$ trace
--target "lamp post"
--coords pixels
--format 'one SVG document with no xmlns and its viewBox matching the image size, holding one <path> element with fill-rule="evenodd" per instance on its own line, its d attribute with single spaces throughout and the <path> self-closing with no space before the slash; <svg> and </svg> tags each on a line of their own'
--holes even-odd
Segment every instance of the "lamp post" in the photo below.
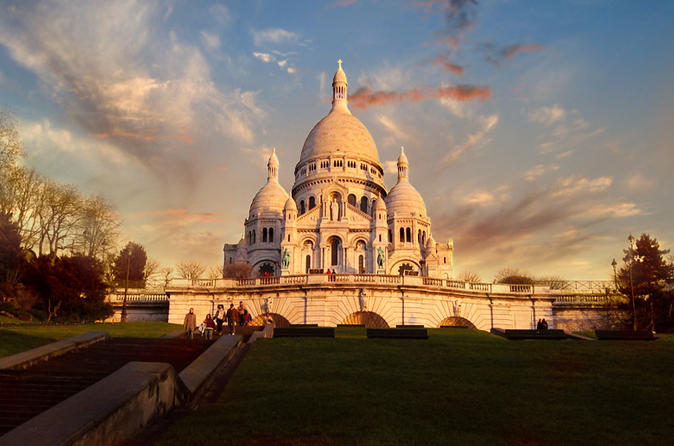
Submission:
<svg viewBox="0 0 674 446">
<path fill-rule="evenodd" d="M 627 240 L 630 242 L 630 247 L 628 256 L 629 260 L 630 285 L 632 305 L 633 315 L 633 330 L 636 332 L 637 328 L 636 309 L 634 292 L 633 279 L 633 265 L 635 258 L 634 254 L 635 252 L 635 240 L 631 233 Z"/>
<path fill-rule="evenodd" d="M 617 283 L 617 276 L 616 269 L 617 263 L 615 259 L 614 257 L 611 263 L 614 273 L 614 285 L 616 292 L 618 288 Z"/>
<path fill-rule="evenodd" d="M 130 248 L 127 252 L 127 262 L 125 280 L 125 286 L 123 302 L 122 309 L 121 318 L 121 322 L 126 322 L 127 318 L 127 306 L 128 284 L 129 280 L 130 260 Z"/>
</svg>

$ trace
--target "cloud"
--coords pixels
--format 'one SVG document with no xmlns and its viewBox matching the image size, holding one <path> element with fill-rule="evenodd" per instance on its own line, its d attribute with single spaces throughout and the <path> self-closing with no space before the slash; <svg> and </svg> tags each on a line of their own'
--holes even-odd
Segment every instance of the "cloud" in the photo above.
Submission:
<svg viewBox="0 0 674 446">
<path fill-rule="evenodd" d="M 399 141 L 405 141 L 408 137 L 407 133 L 401 129 L 399 125 L 394 122 L 390 117 L 384 115 L 380 115 L 376 118 L 379 123 Z"/>
<path fill-rule="evenodd" d="M 217 50 L 220 46 L 221 42 L 219 37 L 217 34 L 206 31 L 201 31 L 200 36 L 202 42 L 206 48 L 212 51 Z"/>
<path fill-rule="evenodd" d="M 476 21 L 477 17 L 477 0 L 423 0 L 415 3 L 416 6 L 424 8 L 428 13 L 435 13 L 437 9 L 445 12 L 445 19 L 447 27 L 446 33 L 451 37 L 460 38 L 464 32 L 472 28 Z"/>
<path fill-rule="evenodd" d="M 483 190 L 481 189 L 473 191 L 464 195 L 463 200 L 464 203 L 469 205 L 488 206 L 504 202 L 508 200 L 509 197 L 510 185 L 502 185 L 491 191 Z"/>
<path fill-rule="evenodd" d="M 231 13 L 229 9 L 225 5 L 221 4 L 213 4 L 209 9 L 210 16 L 218 22 L 219 24 L 224 25 L 228 24 L 232 19 Z"/>
<path fill-rule="evenodd" d="M 567 116 L 567 111 L 559 105 L 555 104 L 550 107 L 546 106 L 541 107 L 535 110 L 529 114 L 529 121 L 534 122 L 541 123 L 547 126 L 550 126 L 554 124 L 565 120 Z"/>
<path fill-rule="evenodd" d="M 162 177 L 171 176 L 188 189 L 195 180 L 192 170 L 198 159 L 184 157 L 184 146 L 196 143 L 195 139 L 252 142 L 255 125 L 265 114 L 255 103 L 255 93 L 238 90 L 224 90 L 215 85 L 208 62 L 198 48 L 179 39 L 176 34 L 162 29 L 164 9 L 161 2 L 149 0 L 128 0 L 124 2 L 93 1 L 79 4 L 64 1 L 36 2 L 23 9 L 0 7 L 0 42 L 16 62 L 37 75 L 71 124 L 86 133 L 100 136 L 105 142 L 138 161 Z"/>
<path fill-rule="evenodd" d="M 534 182 L 547 173 L 550 173 L 559 169 L 559 165 L 551 165 L 547 166 L 543 164 L 539 164 L 524 172 L 523 178 L 524 176 L 525 181 L 530 182 Z"/>
<path fill-rule="evenodd" d="M 397 161 L 392 161 L 388 160 L 390 161 L 384 161 L 384 167 L 385 173 L 392 174 L 397 174 L 397 169 L 398 171 L 397 165 Z"/>
<path fill-rule="evenodd" d="M 183 209 L 162 209 L 164 210 L 152 211 L 142 211 L 138 213 L 138 215 L 159 216 L 166 222 L 170 221 L 173 223 L 179 221 L 184 224 L 185 223 L 191 224 L 192 223 L 221 221 L 221 218 L 226 214 L 207 212 L 197 212 L 197 213 Z"/>
<path fill-rule="evenodd" d="M 288 73 L 291 74 L 296 74 L 296 68 L 292 67 L 288 67 L 287 70 Z"/>
<path fill-rule="evenodd" d="M 633 174 L 626 178 L 625 183 L 629 190 L 636 192 L 642 192 L 647 191 L 653 188 L 656 183 L 656 179 L 653 177 L 648 177 L 644 176 L 641 172 L 637 172 Z"/>
<path fill-rule="evenodd" d="M 439 168 L 446 168 L 452 165 L 465 155 L 469 151 L 479 149 L 491 141 L 487 137 L 488 133 L 499 123 L 499 116 L 495 114 L 488 116 L 481 116 L 479 120 L 480 122 L 480 127 L 476 132 L 469 134 L 465 142 L 453 148 L 444 156 L 439 165 Z"/>
<path fill-rule="evenodd" d="M 461 66 L 453 63 L 449 61 L 447 57 L 440 55 L 438 55 L 431 63 L 436 66 L 442 66 L 446 72 L 450 72 L 454 74 L 459 77 L 463 75 L 464 68 Z"/>
<path fill-rule="evenodd" d="M 463 101 L 475 99 L 482 100 L 491 98 L 491 91 L 489 87 L 482 86 L 462 85 L 434 88 L 416 88 L 401 92 L 381 91 L 375 91 L 369 87 L 362 87 L 349 97 L 349 103 L 353 109 L 364 109 L 371 106 L 381 106 L 405 102 L 416 102 L 431 99 L 437 99 L 446 98 Z"/>
<path fill-rule="evenodd" d="M 334 1 L 333 6 L 338 7 L 345 7 L 349 6 L 358 2 L 358 0 L 339 0 L 335 2 Z"/>
<path fill-rule="evenodd" d="M 520 43 L 499 47 L 491 43 L 486 43 L 482 45 L 482 49 L 487 53 L 486 60 L 498 66 L 506 59 L 510 59 L 520 53 L 527 52 L 537 52 L 543 49 L 542 45 L 534 43 Z"/>
<path fill-rule="evenodd" d="M 253 52 L 253 56 L 258 59 L 266 63 L 269 63 L 273 61 L 273 57 L 272 55 L 268 53 L 258 52 Z"/>
<path fill-rule="evenodd" d="M 609 187 L 610 187 L 613 181 L 611 177 L 600 177 L 592 179 L 584 178 L 585 177 L 579 178 L 575 176 L 567 176 L 558 179 L 551 194 L 552 197 L 570 197 L 582 193 L 597 193 L 605 191 Z"/>
<path fill-rule="evenodd" d="M 270 28 L 263 30 L 253 30 L 253 41 L 256 46 L 271 44 L 294 43 L 298 41 L 298 34 L 281 28 Z"/>
</svg>

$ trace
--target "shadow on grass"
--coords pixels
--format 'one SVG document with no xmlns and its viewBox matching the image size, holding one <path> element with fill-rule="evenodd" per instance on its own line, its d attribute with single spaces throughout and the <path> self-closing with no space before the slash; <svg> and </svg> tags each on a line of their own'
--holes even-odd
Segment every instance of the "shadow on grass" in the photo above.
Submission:
<svg viewBox="0 0 674 446">
<path fill-rule="evenodd" d="M 18 353 L 47 344 L 56 340 L 48 337 L 42 337 L 24 333 L 20 333 L 0 328 L 0 358 Z"/>
</svg>

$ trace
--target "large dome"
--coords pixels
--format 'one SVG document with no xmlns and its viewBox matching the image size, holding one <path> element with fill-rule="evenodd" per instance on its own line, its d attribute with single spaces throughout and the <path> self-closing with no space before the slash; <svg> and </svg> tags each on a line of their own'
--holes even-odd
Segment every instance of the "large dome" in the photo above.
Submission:
<svg viewBox="0 0 674 446">
<path fill-rule="evenodd" d="M 376 146 L 372 137 L 366 127 L 344 107 L 334 107 L 329 114 L 316 124 L 306 139 L 302 150 L 299 163 L 301 164 L 312 159 L 323 158 L 338 152 L 354 155 L 360 159 L 368 160 L 376 165 L 380 165 Z"/>
</svg>

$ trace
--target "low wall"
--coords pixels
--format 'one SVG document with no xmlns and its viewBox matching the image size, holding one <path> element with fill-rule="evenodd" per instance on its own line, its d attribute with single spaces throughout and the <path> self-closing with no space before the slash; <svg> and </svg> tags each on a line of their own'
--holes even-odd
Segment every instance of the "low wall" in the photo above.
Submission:
<svg viewBox="0 0 674 446">
<path fill-rule="evenodd" d="M 24 369 L 38 362 L 47 360 L 54 357 L 60 356 L 73 350 L 86 347 L 92 344 L 106 340 L 110 338 L 109 334 L 105 332 L 88 332 L 35 348 L 30 350 L 6 357 L 0 359 L 0 369 Z"/>
<path fill-rule="evenodd" d="M 165 363 L 130 362 L 117 371 L 82 391 L 17 427 L 0 438 L 0 446 L 32 445 L 57 446 L 83 446 L 116 444 L 133 436 L 153 419 L 164 414 L 173 408 L 176 400 L 177 378 L 172 365 Z"/>
<path fill-rule="evenodd" d="M 559 328 L 568 331 L 589 331 L 599 329 L 620 329 L 625 327 L 625 322 L 628 318 L 628 313 L 624 310 L 614 307 L 579 305 L 561 305 L 553 307 L 553 315 L 555 323 L 555 328 Z"/>
</svg>

